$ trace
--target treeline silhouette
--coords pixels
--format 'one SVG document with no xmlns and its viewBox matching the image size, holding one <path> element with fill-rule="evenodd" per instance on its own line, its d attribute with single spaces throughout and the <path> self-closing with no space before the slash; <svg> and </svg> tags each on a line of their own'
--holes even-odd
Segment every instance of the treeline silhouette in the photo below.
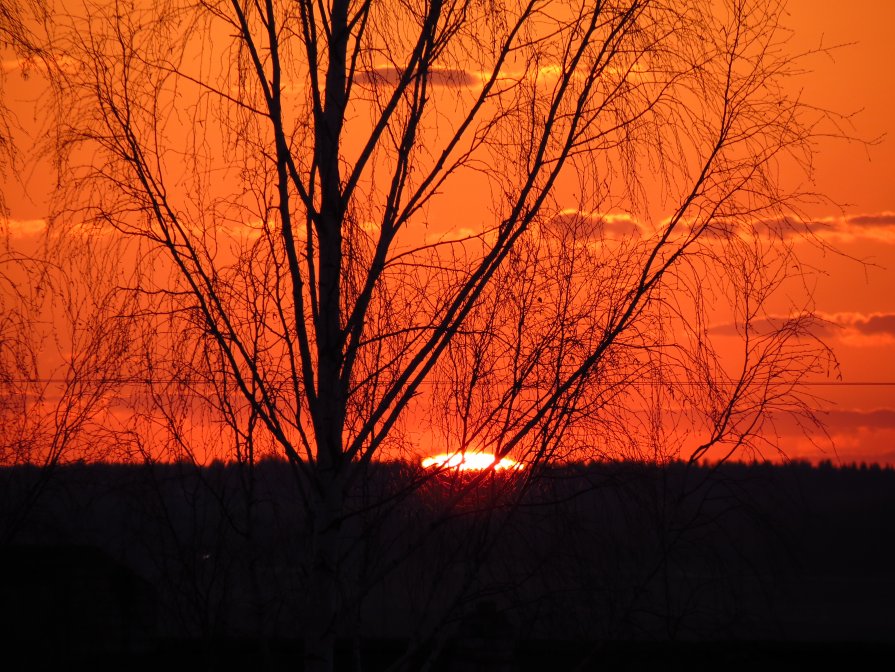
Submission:
<svg viewBox="0 0 895 672">
<path fill-rule="evenodd" d="M 469 475 L 446 472 L 410 488 L 424 473 L 416 464 L 376 463 L 351 493 L 352 513 L 342 522 L 348 534 L 339 569 L 346 625 L 341 626 L 338 666 L 343 669 L 419 669 L 430 658 L 443 670 L 586 669 L 636 669 L 646 664 L 678 662 L 689 669 L 841 658 L 850 665 L 862 655 L 891 655 L 895 644 L 892 609 L 895 599 L 895 470 L 874 465 L 735 463 L 713 465 L 613 463 L 571 464 L 547 468 L 530 480 L 524 472 L 488 476 L 474 484 Z M 5 543 L 2 556 L 3 638 L 31 664 L 76 660 L 98 665 L 156 668 L 162 664 L 204 669 L 294 669 L 298 665 L 306 583 L 299 562 L 311 536 L 289 465 L 271 460 L 248 467 L 237 464 L 71 464 L 57 469 L 35 500 L 30 486 L 43 476 L 36 467 L 0 468 Z"/>
</svg>

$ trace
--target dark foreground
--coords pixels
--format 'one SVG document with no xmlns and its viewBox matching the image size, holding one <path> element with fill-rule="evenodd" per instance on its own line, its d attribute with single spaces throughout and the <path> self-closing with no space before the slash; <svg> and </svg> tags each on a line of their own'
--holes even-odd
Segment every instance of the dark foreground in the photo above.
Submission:
<svg viewBox="0 0 895 672">
<path fill-rule="evenodd" d="M 508 654 L 480 653 L 473 656 L 464 651 L 462 643 L 451 642 L 439 661 L 430 668 L 435 672 L 470 672 L 474 671 L 533 672 L 572 670 L 629 671 L 676 670 L 692 672 L 759 672 L 803 670 L 862 670 L 885 669 L 895 654 L 895 645 L 882 643 L 704 642 L 616 642 L 601 644 L 560 640 L 516 641 Z M 58 657 L 41 655 L 5 659 L 4 669 L 12 671 L 63 668 L 76 664 L 90 670 L 150 672 L 213 670 L 244 672 L 255 670 L 301 670 L 301 643 L 284 641 L 268 642 L 262 647 L 258 641 L 226 639 L 202 643 L 192 640 L 159 640 L 152 652 L 140 654 L 114 654 Z M 336 653 L 336 672 L 360 669 L 375 672 L 389 670 L 402 659 L 409 642 L 398 640 L 365 641 L 359 650 L 342 641 Z"/>
<path fill-rule="evenodd" d="M 574 465 L 545 472 L 532 484 L 491 478 L 457 499 L 467 482 L 442 478 L 413 493 L 404 492 L 413 466 L 377 464 L 352 502 L 357 514 L 346 521 L 341 570 L 343 612 L 337 658 L 339 670 L 609 670 L 803 669 L 824 665 L 858 670 L 895 657 L 895 471 L 887 469 L 730 464 L 718 470 L 680 465 L 659 468 L 633 464 Z M 63 667 L 77 661 L 95 669 L 300 670 L 305 584 L 299 567 L 308 534 L 287 466 L 269 461 L 246 473 L 242 467 L 71 465 L 48 476 L 30 468 L 0 469 L 4 542 L 0 564 L 0 640 L 5 670 Z"/>
</svg>

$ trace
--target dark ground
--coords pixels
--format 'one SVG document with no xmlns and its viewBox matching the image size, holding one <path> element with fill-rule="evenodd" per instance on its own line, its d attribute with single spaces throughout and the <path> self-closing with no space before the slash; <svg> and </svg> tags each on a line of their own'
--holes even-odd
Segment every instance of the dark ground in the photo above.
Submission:
<svg viewBox="0 0 895 672">
<path fill-rule="evenodd" d="M 401 495 L 414 466 L 377 464 L 351 501 L 358 513 L 344 524 L 343 601 L 347 615 L 337 656 L 339 669 L 386 670 L 412 646 L 403 669 L 419 669 L 431 657 L 437 670 L 688 669 L 802 669 L 817 665 L 861 670 L 895 658 L 895 470 L 868 467 L 729 465 L 717 470 L 680 465 L 658 468 L 637 464 L 572 465 L 547 471 L 532 485 L 492 478 L 447 511 L 444 506 L 464 483 L 442 477 L 413 495 Z M 0 550 L 0 635 L 6 670 L 58 667 L 77 661 L 97 669 L 295 669 L 300 659 L 303 577 L 297 569 L 308 535 L 288 466 L 268 461 L 251 470 L 221 465 L 200 469 L 187 465 L 71 465 L 54 472 L 41 490 L 33 489 L 45 474 L 30 468 L 0 469 L 1 523 L 6 544 Z M 367 507 L 395 495 L 400 506 Z"/>
</svg>

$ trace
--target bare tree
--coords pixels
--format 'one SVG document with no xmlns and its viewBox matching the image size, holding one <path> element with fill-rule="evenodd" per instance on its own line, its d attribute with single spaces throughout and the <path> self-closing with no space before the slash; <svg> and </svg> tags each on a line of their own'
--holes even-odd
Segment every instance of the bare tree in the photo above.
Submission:
<svg viewBox="0 0 895 672">
<path fill-rule="evenodd" d="M 11 544 L 26 528 L 28 517 L 49 486 L 58 466 L 78 460 L 99 461 L 123 456 L 129 429 L 117 414 L 122 383 L 129 376 L 134 307 L 130 293 L 120 292 L 114 283 L 121 273 L 109 267 L 118 259 L 106 257 L 86 240 L 72 250 L 31 249 L 15 238 L 0 256 L 0 411 L 0 463 L 4 465 L 1 541 Z"/>
<path fill-rule="evenodd" d="M 156 336 L 151 376 L 191 390 L 231 429 L 239 452 L 264 444 L 290 460 L 308 514 L 306 670 L 331 669 L 340 618 L 340 559 L 352 510 L 345 498 L 374 458 L 407 454 L 415 435 L 451 450 L 487 450 L 537 467 L 560 457 L 725 458 L 742 449 L 759 450 L 777 412 L 811 413 L 796 383 L 824 363 L 825 351 L 807 337 L 811 303 L 791 304 L 793 319 L 769 322 L 770 302 L 800 272 L 791 241 L 798 231 L 799 184 L 780 178 L 794 168 L 809 169 L 817 115 L 784 88 L 795 66 L 781 27 L 782 3 L 633 0 L 504 3 L 479 0 L 260 2 L 206 0 L 192 2 L 94 4 L 82 13 L 56 12 L 49 28 L 64 111 L 52 149 L 64 170 L 59 202 L 71 225 L 135 241 L 127 257 L 142 267 L 139 316 Z M 734 357 L 716 342 L 716 322 L 730 322 L 741 346 Z"/>
<path fill-rule="evenodd" d="M 33 227 L 10 226 L 6 188 L 0 191 L 0 463 L 5 467 L 0 542 L 12 543 L 25 528 L 28 517 L 49 485 L 58 465 L 78 459 L 102 459 L 111 453 L 108 428 L 114 396 L 129 353 L 127 343 L 133 320 L 121 318 L 134 312 L 128 293 L 117 293 L 116 281 L 121 272 L 114 267 L 114 246 L 98 245 L 87 237 L 76 236 L 77 245 L 69 245 L 66 236 Z M 58 55 L 37 36 L 47 7 L 39 0 L 4 5 L 0 10 L 0 45 L 4 50 L 4 63 L 0 73 L 0 91 L 6 90 L 7 76 L 59 74 L 51 60 Z M 19 173 L 33 157 L 30 149 L 15 142 L 28 136 L 5 96 L 0 101 L 0 176 L 10 188 L 26 189 Z M 49 85 L 62 81 L 55 75 L 46 80 Z M 45 101 L 61 100 L 50 96 Z"/>
</svg>

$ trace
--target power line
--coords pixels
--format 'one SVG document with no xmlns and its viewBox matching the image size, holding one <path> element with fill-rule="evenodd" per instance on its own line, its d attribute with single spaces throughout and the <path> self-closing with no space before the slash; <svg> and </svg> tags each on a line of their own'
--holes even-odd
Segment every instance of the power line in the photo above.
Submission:
<svg viewBox="0 0 895 672">
<path fill-rule="evenodd" d="M 800 381 L 795 383 L 796 385 L 809 386 L 891 386 L 895 386 L 895 381 Z"/>
<path fill-rule="evenodd" d="M 219 385 L 219 381 L 170 379 L 120 378 L 77 378 L 72 381 L 62 378 L 23 378 L 7 379 L 1 382 L 20 384 L 62 384 L 70 382 L 80 382 L 96 384 L 121 385 L 158 385 L 181 384 L 186 386 L 201 385 Z M 863 387 L 888 387 L 895 386 L 895 380 L 891 381 L 791 381 L 785 384 L 797 386 Z M 633 381 L 628 383 L 612 382 L 611 385 L 626 384 L 635 386 L 660 385 L 693 386 L 707 386 L 711 383 L 699 381 Z M 719 385 L 741 385 L 741 381 L 730 380 L 713 383 Z M 752 386 L 763 386 L 768 384 L 762 380 L 746 384 Z M 434 384 L 438 381 L 424 381 L 424 384 Z"/>
</svg>

